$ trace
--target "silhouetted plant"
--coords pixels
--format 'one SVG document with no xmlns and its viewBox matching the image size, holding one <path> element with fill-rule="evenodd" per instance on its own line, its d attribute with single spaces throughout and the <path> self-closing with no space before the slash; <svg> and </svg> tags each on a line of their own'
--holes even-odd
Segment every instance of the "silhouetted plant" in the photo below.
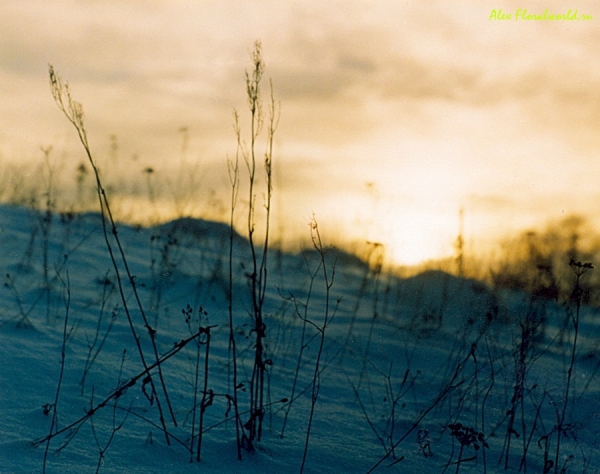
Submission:
<svg viewBox="0 0 600 474">
<path fill-rule="evenodd" d="M 57 429 L 58 417 L 58 406 L 62 385 L 63 378 L 65 370 L 66 350 L 67 341 L 73 331 L 73 327 L 69 328 L 69 322 L 71 299 L 71 289 L 68 271 L 64 280 L 59 276 L 64 286 L 64 295 L 65 315 L 63 325 L 63 333 L 61 349 L 61 363 L 54 401 L 52 405 L 52 419 L 48 436 L 45 440 L 46 444 L 44 454 L 42 470 L 45 474 L 47 466 L 47 459 L 51 440 L 54 435 L 58 433 Z"/>
<path fill-rule="evenodd" d="M 511 445 L 513 437 L 520 438 L 523 444 L 523 454 L 522 459 L 526 459 L 527 448 L 525 396 L 527 374 L 530 369 L 531 362 L 535 356 L 534 351 L 536 346 L 535 344 L 540 328 L 541 323 L 534 300 L 531 298 L 529 306 L 524 319 L 519 322 L 520 333 L 519 331 L 518 345 L 514 349 L 513 355 L 514 359 L 514 381 L 513 392 L 507 412 L 508 422 L 505 437 L 505 441 L 503 450 L 504 454 L 504 470 L 508 469 L 509 457 L 511 449 Z M 517 429 L 517 421 L 520 419 L 521 423 Z"/>
<path fill-rule="evenodd" d="M 22 299 L 16 286 L 11 274 L 7 273 L 5 282 L 4 287 L 8 288 L 12 292 L 15 301 L 19 310 L 18 320 L 16 324 L 17 327 L 32 328 L 34 327 L 33 323 L 30 318 L 29 314 L 32 308 L 30 308 L 27 312 L 22 304 Z"/>
<path fill-rule="evenodd" d="M 155 392 L 148 393 L 144 387 L 150 383 L 150 372 L 174 356 L 190 343 L 206 331 L 206 327 L 202 329 L 189 337 L 174 343 L 172 348 L 159 357 L 159 360 L 151 364 L 145 369 L 121 384 L 100 402 L 93 405 L 81 417 L 44 437 L 33 442 L 33 447 L 38 446 L 49 441 L 59 435 L 64 433 L 68 433 L 68 439 L 67 443 L 72 439 L 81 427 L 86 422 L 100 410 L 109 405 L 110 402 L 118 400 L 127 391 L 136 385 L 138 381 L 142 380 L 142 391 L 148 396 L 153 396 Z M 158 427 L 162 429 L 162 426 L 154 425 Z"/>
<path fill-rule="evenodd" d="M 106 192 L 102 184 L 101 178 L 90 148 L 84 123 L 83 106 L 73 99 L 68 83 L 64 83 L 50 64 L 49 75 L 52 95 L 58 107 L 75 129 L 94 173 L 96 181 L 96 188 L 100 211 L 104 239 L 114 269 L 123 307 L 129 323 L 130 329 L 135 340 L 142 365 L 147 371 L 149 366 L 142 348 L 129 308 L 129 304 L 125 295 L 121 277 L 121 273 L 113 245 L 115 245 L 123 268 L 132 289 L 137 306 L 152 345 L 159 379 L 162 387 L 163 392 L 173 423 L 177 425 L 174 413 L 171 405 L 159 360 L 159 356 L 155 338 L 156 330 L 150 326 L 141 302 L 137 289 L 134 277 L 130 269 L 117 229 Z M 160 398 L 156 397 L 156 404 L 167 444 L 170 444 L 169 435 L 165 422 Z M 152 375 L 147 373 L 153 394 L 157 394 Z M 111 244 L 111 235 L 113 240 Z"/>
<path fill-rule="evenodd" d="M 163 292 L 173 284 L 173 274 L 178 265 L 178 254 L 179 242 L 174 232 L 173 227 L 169 229 L 160 229 L 152 234 L 150 238 L 151 264 L 152 286 L 150 305 L 150 310 L 154 312 L 154 328 L 158 328 L 160 310 L 162 303 Z"/>
<path fill-rule="evenodd" d="M 215 394 L 212 389 L 208 390 L 209 376 L 209 360 L 211 337 L 211 329 L 217 326 L 208 326 L 208 314 L 202 306 L 198 310 L 197 321 L 192 321 L 193 310 L 189 304 L 182 312 L 185 317 L 185 321 L 191 334 L 198 330 L 199 337 L 196 340 L 196 352 L 194 382 L 194 389 L 192 413 L 192 420 L 190 442 L 190 462 L 193 458 L 194 448 L 194 438 L 197 437 L 196 458 L 198 462 L 201 460 L 201 453 L 203 436 L 204 420 L 206 409 L 213 404 Z M 203 362 L 202 366 L 203 380 L 202 396 L 198 405 L 199 378 L 201 367 L 201 347 L 204 346 Z M 198 407 L 199 409 L 198 432 L 195 432 L 196 418 L 196 412 Z"/>
<path fill-rule="evenodd" d="M 234 275 L 233 270 L 234 263 L 233 258 L 235 235 L 234 225 L 235 213 L 238 198 L 239 188 L 239 174 L 240 134 L 238 126 L 239 122 L 236 111 L 235 116 L 236 135 L 238 138 L 238 145 L 236 152 L 235 161 L 228 160 L 228 173 L 231 187 L 229 225 L 228 252 L 228 274 L 227 291 L 229 333 L 228 352 L 231 365 L 227 367 L 231 372 L 227 382 L 233 384 L 230 388 L 232 394 L 228 400 L 233 404 L 235 420 L 236 441 L 237 455 L 238 460 L 242 460 L 242 452 L 241 454 L 243 428 L 239 410 L 238 391 L 244 384 L 238 384 L 238 372 L 237 349 L 234 327 L 233 302 Z"/>
<path fill-rule="evenodd" d="M 100 300 L 100 307 L 99 314 L 93 339 L 91 341 L 86 331 L 86 337 L 88 348 L 88 353 L 84 364 L 83 373 L 79 383 L 81 387 L 81 395 L 83 395 L 85 387 L 85 382 L 89 371 L 95 362 L 101 351 L 115 323 L 118 311 L 115 307 L 111 313 L 111 318 L 101 337 L 101 332 L 106 306 L 106 305 L 115 289 L 114 285 L 108 278 L 108 271 L 102 282 L 102 294 Z"/>
<path fill-rule="evenodd" d="M 98 461 L 95 472 L 98 474 L 105 460 L 105 456 L 107 451 L 111 445 L 118 431 L 120 431 L 124 425 L 131 411 L 131 405 L 119 423 L 117 423 L 117 411 L 120 407 L 118 397 L 114 402 L 112 409 L 111 430 L 110 434 L 105 442 L 101 443 L 99 435 L 94 422 L 94 417 L 89 418 L 92 431 L 99 453 Z M 123 370 L 126 354 L 126 350 L 124 350 L 122 355 L 117 385 L 121 384 Z M 94 391 L 92 388 L 92 393 L 90 401 L 90 409 L 92 409 L 94 402 Z"/>
<path fill-rule="evenodd" d="M 554 465 L 555 474 L 559 472 L 559 459 L 561 447 L 561 441 L 563 436 L 566 432 L 565 420 L 569 401 L 577 348 L 578 337 L 579 333 L 580 312 L 583 292 L 580 282 L 581 278 L 585 273 L 594 268 L 592 263 L 584 263 L 570 259 L 569 265 L 572 269 L 575 276 L 575 281 L 571 297 L 571 302 L 575 304 L 575 312 L 570 306 L 567 309 L 570 315 L 573 326 L 573 340 L 570 360 L 567 374 L 567 378 L 564 397 L 564 401 L 556 429 L 557 438 Z"/>
<path fill-rule="evenodd" d="M 447 426 L 450 430 L 450 434 L 459 444 L 458 460 L 452 463 L 453 453 L 443 472 L 445 472 L 449 465 L 454 464 L 456 465 L 456 473 L 458 473 L 463 462 L 474 461 L 477 457 L 477 453 L 481 448 L 486 449 L 490 447 L 485 440 L 485 434 L 460 423 L 454 423 Z M 472 448 L 476 454 L 468 458 L 463 458 L 463 455 L 465 448 Z"/>
<path fill-rule="evenodd" d="M 503 247 L 507 249 L 502 261 L 494 263 L 491 272 L 492 283 L 499 287 L 523 290 L 550 300 L 563 300 L 568 298 L 571 292 L 570 271 L 568 264 L 570 260 L 592 259 L 592 255 L 599 250 L 594 234 L 588 227 L 586 220 L 582 216 L 573 215 L 549 224 L 541 230 L 530 230 L 504 242 Z M 589 288 L 583 287 L 582 302 L 586 304 L 592 302 Z"/>
<path fill-rule="evenodd" d="M 419 445 L 419 450 L 425 458 L 432 457 L 434 455 L 432 451 L 431 445 L 431 441 L 429 437 L 429 431 L 426 429 L 420 429 L 417 433 L 417 441 Z"/>
<path fill-rule="evenodd" d="M 463 372 L 464 367 L 468 360 L 473 357 L 472 352 L 470 352 L 455 364 L 453 372 L 446 381 L 432 401 L 416 417 L 408 429 L 406 429 L 402 435 L 400 435 L 393 445 L 367 472 L 369 474 L 377 469 L 409 435 L 419 428 L 421 423 L 425 417 L 435 409 L 442 401 L 446 400 L 448 396 L 465 382 L 465 379 L 460 377 Z"/>
<path fill-rule="evenodd" d="M 351 386 L 364 417 L 374 434 L 382 445 L 387 455 L 389 452 L 396 461 L 399 459 L 394 452 L 395 446 L 395 441 L 397 417 L 399 408 L 403 408 L 405 404 L 400 402 L 410 391 L 414 390 L 417 379 L 421 377 L 421 372 L 417 372 L 412 374 L 410 369 L 406 369 L 398 387 L 395 389 L 393 385 L 392 369 L 393 363 L 391 363 L 387 373 L 385 373 L 376 367 L 373 363 L 369 361 L 370 365 L 374 368 L 377 373 L 385 379 L 385 394 L 383 397 L 384 413 L 381 418 L 386 421 L 383 426 L 378 426 L 368 411 L 361 397 L 359 390 L 359 386 L 355 385 L 346 374 L 347 379 Z M 427 430 L 420 429 L 417 435 L 417 440 L 422 451 L 426 458 L 433 455 L 431 451 Z M 369 393 L 372 389 L 369 385 Z"/>
<path fill-rule="evenodd" d="M 322 242 L 316 219 L 314 217 L 310 225 L 312 243 L 320 258 L 318 266 L 322 272 L 325 288 L 324 307 L 321 325 L 317 325 L 312 319 L 304 318 L 304 321 L 314 327 L 319 334 L 319 343 L 312 382 L 311 397 L 311 407 L 310 411 L 302 461 L 300 469 L 300 473 L 304 472 L 315 408 L 318 398 L 321 385 L 320 372 L 320 365 L 325 339 L 326 330 L 335 314 L 340 301 L 339 298 L 335 307 L 331 308 L 331 289 L 334 283 L 335 275 L 335 262 L 332 266 L 331 273 L 329 273 L 326 259 L 325 249 Z"/>
<path fill-rule="evenodd" d="M 234 127 L 237 137 L 238 149 L 244 160 L 248 173 L 248 203 L 247 226 L 249 250 L 251 255 L 250 270 L 248 275 L 252 308 L 251 313 L 255 341 L 254 348 L 254 364 L 249 384 L 250 398 L 250 417 L 244 425 L 248 431 L 244 438 L 248 448 L 252 450 L 254 441 L 261 439 L 264 411 L 265 371 L 271 362 L 265 355 L 266 323 L 264 317 L 264 306 L 268 276 L 267 267 L 269 248 L 269 237 L 271 213 L 273 141 L 278 122 L 278 110 L 274 99 L 272 84 L 271 88 L 267 126 L 266 150 L 264 154 L 264 170 L 266 181 L 264 211 L 264 237 L 261 246 L 255 241 L 256 209 L 257 147 L 257 141 L 261 133 L 265 119 L 262 100 L 261 83 L 264 71 L 264 63 L 262 58 L 261 43 L 257 41 L 251 54 L 253 68 L 250 73 L 246 72 L 246 92 L 250 116 L 249 143 L 245 143 L 242 138 L 238 114 L 234 113 L 235 123 Z"/>
</svg>

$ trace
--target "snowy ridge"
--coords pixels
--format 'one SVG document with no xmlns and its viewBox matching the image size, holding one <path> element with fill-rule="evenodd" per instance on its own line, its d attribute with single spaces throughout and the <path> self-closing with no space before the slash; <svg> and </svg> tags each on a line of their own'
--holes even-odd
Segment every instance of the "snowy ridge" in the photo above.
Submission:
<svg viewBox="0 0 600 474">
<path fill-rule="evenodd" d="M 553 472 L 560 426 L 559 464 L 568 472 L 598 472 L 600 457 L 596 440 L 600 422 L 596 415 L 600 401 L 597 309 L 580 309 L 578 337 L 565 419 L 561 419 L 575 334 L 573 325 L 575 308 L 513 292 L 494 292 L 481 283 L 433 270 L 404 280 L 385 274 L 333 250 L 327 256 L 328 269 L 336 268 L 329 309 L 333 318 L 326 330 L 314 419 L 308 446 L 305 472 L 333 473 L 348 472 L 470 472 Z M 77 427 L 51 439 L 46 462 L 47 472 L 225 472 L 298 472 L 303 456 L 319 332 L 309 323 L 303 329 L 302 314 L 320 328 L 326 307 L 325 284 L 317 270 L 318 254 L 312 251 L 295 254 L 271 252 L 265 303 L 266 352 L 269 362 L 263 436 L 253 452 L 243 451 L 243 461 L 236 460 L 235 426 L 226 394 L 232 394 L 228 318 L 229 226 L 195 219 L 183 219 L 152 228 L 117 227 L 145 312 L 154 330 L 160 354 L 166 354 L 200 326 L 212 325 L 208 386 L 216 395 L 205 413 L 201 463 L 190 462 L 194 383 L 199 346 L 201 359 L 205 346 L 192 342 L 163 364 L 163 372 L 178 426 L 166 423 L 174 441 L 167 447 L 148 388 L 139 380 Z M 0 206 L 0 263 L 6 280 L 1 288 L 0 351 L 3 362 L 1 371 L 0 472 L 41 472 L 47 443 L 34 447 L 31 442 L 47 437 L 56 409 L 58 429 L 68 426 L 142 370 L 104 240 L 99 214 L 50 217 L 19 207 Z M 250 268 L 248 242 L 237 233 L 234 239 L 232 292 L 239 380 L 246 382 L 252 369 L 253 340 L 248 289 Z M 131 309 L 144 352 L 152 352 L 129 283 L 124 279 L 125 297 Z M 68 307 L 64 371 L 57 407 L 53 407 L 60 373 L 63 326 Z M 247 410 L 247 393 L 240 391 L 240 412 Z M 191 308 L 191 328 L 182 311 Z"/>
</svg>

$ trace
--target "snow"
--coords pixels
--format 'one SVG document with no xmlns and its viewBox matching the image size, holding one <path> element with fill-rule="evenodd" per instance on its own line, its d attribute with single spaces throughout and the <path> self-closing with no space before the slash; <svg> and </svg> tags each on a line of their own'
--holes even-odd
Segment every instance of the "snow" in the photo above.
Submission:
<svg viewBox="0 0 600 474">
<path fill-rule="evenodd" d="M 2 306 L 0 321 L 0 433 L 0 472 L 55 472 L 66 473 L 97 472 L 175 473 L 192 472 L 300 472 L 312 399 L 312 385 L 327 300 L 326 285 L 319 270 L 319 254 L 310 248 L 293 254 L 270 251 L 265 305 L 267 374 L 262 439 L 237 459 L 235 425 L 225 394 L 232 394 L 228 312 L 229 228 L 223 224 L 185 218 L 149 229 L 118 224 L 118 232 L 148 323 L 155 329 L 158 352 L 164 355 L 202 326 L 212 325 L 207 387 L 215 392 L 214 403 L 206 408 L 200 463 L 189 459 L 196 368 L 202 390 L 205 346 L 192 341 L 161 365 L 177 423 L 175 427 L 166 412 L 166 425 L 172 438 L 168 446 L 147 384 L 137 381 L 116 398 L 109 395 L 143 370 L 119 292 L 98 214 L 51 216 L 24 208 L 4 205 L 0 207 L 0 261 L 5 279 L 0 291 Z M 596 373 L 600 370 L 598 312 L 595 308 L 582 308 L 565 421 L 560 424 L 575 333 L 573 326 L 575 307 L 532 298 L 520 292 L 493 291 L 481 283 L 432 270 L 404 280 L 376 269 L 333 249 L 327 255 L 328 276 L 333 277 L 314 415 L 307 452 L 305 473 L 375 472 L 518 472 L 525 447 L 527 472 L 544 473 L 544 445 L 548 442 L 547 459 L 556 459 L 557 426 L 562 426 L 559 462 L 569 472 L 599 472 L 600 458 L 598 447 L 600 388 Z M 233 255 L 233 308 L 238 360 L 238 380 L 246 384 L 252 370 L 254 334 L 251 321 L 249 287 L 250 257 L 247 240 L 236 234 Z M 122 270 L 123 292 L 148 362 L 156 360 L 130 284 Z M 57 415 L 53 434 L 74 422 L 108 397 L 108 403 L 75 427 L 36 445 L 50 434 L 53 415 Z M 66 334 L 64 371 L 56 408 L 54 404 L 61 370 L 61 348 Z M 239 391 L 242 422 L 247 421 L 248 392 Z M 461 449 L 458 436 L 471 430 L 476 436 Z M 511 408 L 515 408 L 512 436 L 508 436 Z M 191 306 L 190 327 L 181 312 Z M 299 373 L 293 397 L 292 390 L 297 365 Z M 521 366 L 522 392 L 516 391 Z M 528 338 L 521 337 L 525 328 L 533 328 Z M 300 314 L 312 321 L 304 326 Z M 283 438 L 280 434 L 289 409 Z M 199 408 L 194 425 L 197 432 Z"/>
</svg>

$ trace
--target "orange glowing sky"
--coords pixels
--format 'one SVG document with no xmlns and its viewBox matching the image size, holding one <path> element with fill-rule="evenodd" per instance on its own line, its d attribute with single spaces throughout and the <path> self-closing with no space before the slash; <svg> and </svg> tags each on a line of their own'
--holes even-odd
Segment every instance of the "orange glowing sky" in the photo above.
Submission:
<svg viewBox="0 0 600 474">
<path fill-rule="evenodd" d="M 77 100 L 83 103 L 92 147 L 100 154 L 108 153 L 111 135 L 118 135 L 120 157 L 138 155 L 140 164 L 166 168 L 180 155 L 182 126 L 189 127 L 188 157 L 223 173 L 208 180 L 217 193 L 227 190 L 225 158 L 235 153 L 231 110 L 244 108 L 244 70 L 250 66 L 249 52 L 255 39 L 262 40 L 267 77 L 272 78 L 282 117 L 276 138 L 276 203 L 288 235 L 307 234 L 307 221 L 313 213 L 331 235 L 382 242 L 395 261 L 409 263 L 450 253 L 458 230 L 459 208 L 464 208 L 467 239 L 482 244 L 501 233 L 574 212 L 586 213 L 595 224 L 600 218 L 600 133 L 600 3 L 593 1 L 495 1 L 483 0 L 429 1 L 251 1 L 144 0 L 32 1 L 5 0 L 0 8 L 0 149 L 3 161 L 39 159 L 39 147 L 51 144 L 76 164 L 82 159 L 73 133 L 52 102 L 47 79 L 48 62 L 70 83 Z M 513 14 L 524 6 L 532 13 L 562 13 L 570 9 L 593 16 L 590 21 L 490 21 L 493 8 Z"/>
</svg>

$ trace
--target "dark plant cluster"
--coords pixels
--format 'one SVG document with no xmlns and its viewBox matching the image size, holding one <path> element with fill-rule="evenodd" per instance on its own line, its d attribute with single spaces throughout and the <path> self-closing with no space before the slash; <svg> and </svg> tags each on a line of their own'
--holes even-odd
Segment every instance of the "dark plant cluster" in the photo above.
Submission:
<svg viewBox="0 0 600 474">
<path fill-rule="evenodd" d="M 473 428 L 465 426 L 460 423 L 454 423 L 447 426 L 450 430 L 450 435 L 457 440 L 462 447 L 470 447 L 477 451 L 482 448 L 489 448 L 488 444 L 485 440 L 485 435 L 481 432 L 478 431 Z"/>
<path fill-rule="evenodd" d="M 514 289 L 527 291 L 536 297 L 554 301 L 563 301 L 570 298 L 572 292 L 571 273 L 572 263 L 581 263 L 581 259 L 590 261 L 597 257 L 600 252 L 598 236 L 583 217 L 574 215 L 550 224 L 542 231 L 528 231 L 504 242 L 505 253 L 493 263 L 488 280 L 497 287 Z M 579 288 L 583 304 L 597 305 L 600 293 L 594 290 L 600 286 L 600 276 L 596 275 L 589 278 L 587 282 Z"/>
</svg>

